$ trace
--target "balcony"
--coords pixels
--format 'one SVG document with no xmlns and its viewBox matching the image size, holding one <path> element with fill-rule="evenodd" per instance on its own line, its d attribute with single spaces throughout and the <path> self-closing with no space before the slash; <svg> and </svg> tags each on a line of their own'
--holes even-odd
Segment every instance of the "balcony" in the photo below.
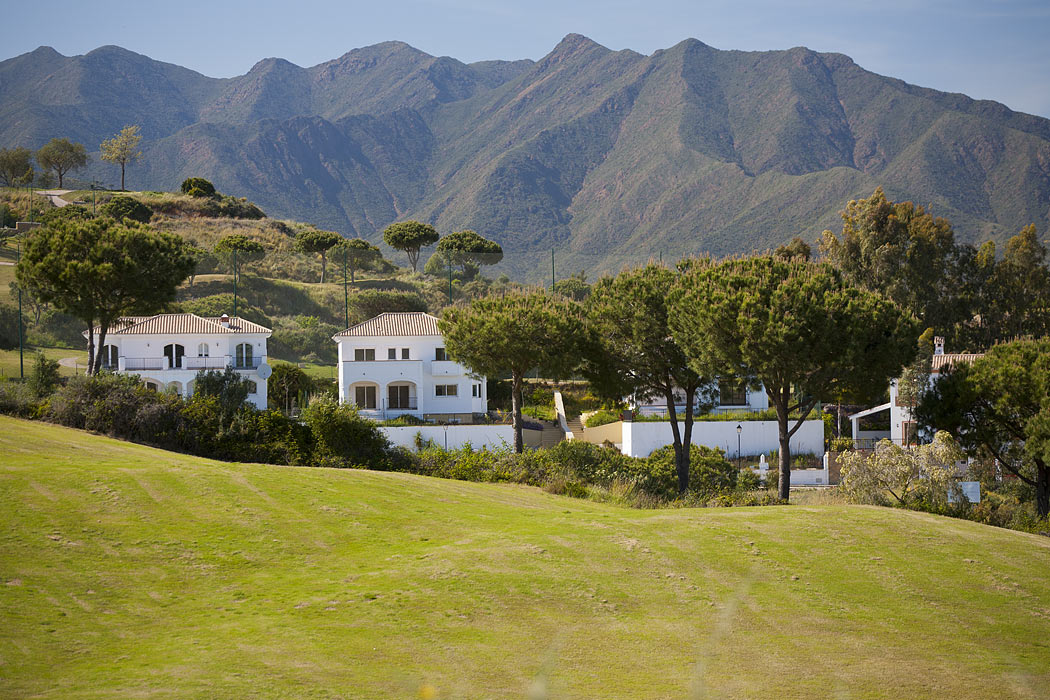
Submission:
<svg viewBox="0 0 1050 700">
<path fill-rule="evenodd" d="M 239 362 L 231 356 L 223 356 L 207 357 L 185 356 L 178 358 L 179 364 L 174 367 L 170 366 L 167 356 L 144 358 L 119 357 L 117 366 L 103 365 L 108 369 L 131 372 L 140 371 L 223 371 L 227 366 L 239 370 L 250 371 L 255 370 L 266 361 L 266 356 L 258 356 Z"/>
<path fill-rule="evenodd" d="M 210 357 L 193 357 L 185 356 L 181 358 L 182 362 L 182 368 L 189 370 L 222 370 L 229 364 L 230 358 L 226 356 Z"/>
<path fill-rule="evenodd" d="M 418 404 L 417 397 L 412 396 L 405 400 L 395 400 L 385 399 L 379 402 L 376 407 L 369 408 L 358 406 L 358 411 L 363 415 L 373 419 L 383 420 L 395 418 L 406 413 L 418 413 L 419 409 Z"/>
</svg>

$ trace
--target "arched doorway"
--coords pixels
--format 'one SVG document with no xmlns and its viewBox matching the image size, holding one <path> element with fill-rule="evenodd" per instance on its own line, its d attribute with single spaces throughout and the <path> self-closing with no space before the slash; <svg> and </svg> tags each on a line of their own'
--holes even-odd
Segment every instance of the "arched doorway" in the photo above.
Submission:
<svg viewBox="0 0 1050 700">
<path fill-rule="evenodd" d="M 164 347 L 164 354 L 169 362 L 169 367 L 173 369 L 182 367 L 182 359 L 185 354 L 185 349 L 183 345 L 179 344 L 169 344 Z"/>
<path fill-rule="evenodd" d="M 352 385 L 348 388 L 348 392 L 347 401 L 356 405 L 359 409 L 368 410 L 376 410 L 378 403 L 378 385 L 374 383 L 359 382 Z"/>
</svg>

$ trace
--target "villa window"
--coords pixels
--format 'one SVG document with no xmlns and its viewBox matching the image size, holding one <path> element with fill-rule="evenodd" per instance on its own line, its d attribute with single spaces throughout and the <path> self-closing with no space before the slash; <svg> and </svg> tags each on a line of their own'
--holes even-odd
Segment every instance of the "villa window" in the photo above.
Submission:
<svg viewBox="0 0 1050 700">
<path fill-rule="evenodd" d="M 253 352 L 252 345 L 248 343 L 241 343 L 236 346 L 235 362 L 237 368 L 251 368 L 253 365 Z"/>
<path fill-rule="evenodd" d="M 209 357 L 209 344 L 205 342 L 198 345 L 198 357 Z"/>
<path fill-rule="evenodd" d="M 435 385 L 435 396 L 440 397 L 454 397 L 458 396 L 458 385 L 454 384 L 450 384 L 446 385 Z"/>
<path fill-rule="evenodd" d="M 401 359 L 404 360 L 409 360 L 410 358 L 410 349 L 408 348 L 402 348 L 401 351 Z"/>
<path fill-rule="evenodd" d="M 118 351 L 115 345 L 106 344 L 104 347 L 103 356 L 103 367 L 108 368 L 116 368 L 118 365 Z"/>
<path fill-rule="evenodd" d="M 256 382 L 249 380 L 248 382 L 249 394 L 258 394 L 258 386 Z"/>
<path fill-rule="evenodd" d="M 472 398 L 480 398 L 481 394 L 481 384 L 472 384 Z"/>
<path fill-rule="evenodd" d="M 393 409 L 412 409 L 411 398 L 410 394 L 411 388 L 407 385 L 390 385 L 388 388 L 388 408 Z"/>
<path fill-rule="evenodd" d="M 719 381 L 719 404 L 725 406 L 744 406 L 748 405 L 747 392 L 746 384 L 737 380 L 732 380 L 728 379 Z"/>
<path fill-rule="evenodd" d="M 355 403 L 358 408 L 369 409 L 376 409 L 376 386 L 359 386 L 355 388 Z"/>
<path fill-rule="evenodd" d="M 356 348 L 354 351 L 354 361 L 375 361 L 375 348 Z"/>
<path fill-rule="evenodd" d="M 388 360 L 396 360 L 397 358 L 397 349 L 395 348 L 389 348 L 388 351 Z"/>
<path fill-rule="evenodd" d="M 435 349 L 435 361 L 445 361 L 448 359 L 446 351 L 444 347 L 439 347 Z"/>
<path fill-rule="evenodd" d="M 167 358 L 170 368 L 182 368 L 182 359 L 185 353 L 185 349 L 183 345 L 179 344 L 169 344 L 164 347 L 164 356 Z"/>
</svg>

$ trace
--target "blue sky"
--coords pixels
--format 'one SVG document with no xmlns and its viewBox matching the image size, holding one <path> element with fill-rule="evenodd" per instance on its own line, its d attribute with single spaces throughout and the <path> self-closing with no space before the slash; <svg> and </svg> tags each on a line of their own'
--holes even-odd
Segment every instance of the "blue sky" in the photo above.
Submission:
<svg viewBox="0 0 1050 700">
<path fill-rule="evenodd" d="M 496 0 L 416 0 L 357 2 L 311 0 L 236 2 L 185 0 L 163 2 L 114 0 L 40 2 L 0 0 L 0 61 L 47 44 L 69 56 L 110 43 L 219 78 L 242 74 L 263 57 L 278 56 L 306 67 L 334 58 L 354 48 L 396 38 L 434 55 L 448 55 L 467 62 L 486 59 L 541 58 L 566 34 L 577 31 L 612 49 L 628 48 L 647 54 L 691 36 L 720 49 L 766 50 L 805 45 L 815 50 L 844 52 L 869 70 L 924 86 L 999 101 L 1014 109 L 1050 117 L 1050 0 L 956 0 L 857 2 L 853 0 L 643 0 L 533 0 L 527 3 Z"/>
</svg>

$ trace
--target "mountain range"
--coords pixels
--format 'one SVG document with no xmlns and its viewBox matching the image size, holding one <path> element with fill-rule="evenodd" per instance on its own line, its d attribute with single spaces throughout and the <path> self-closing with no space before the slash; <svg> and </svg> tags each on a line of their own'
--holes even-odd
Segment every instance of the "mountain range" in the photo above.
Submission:
<svg viewBox="0 0 1050 700">
<path fill-rule="evenodd" d="M 950 219 L 963 241 L 1003 240 L 1033 222 L 1044 236 L 1050 224 L 1050 120 L 1013 111 L 1001 104 L 910 85 L 863 69 L 846 56 L 801 48 L 762 52 L 722 51 L 691 39 L 647 56 L 628 50 L 614 51 L 573 33 L 540 60 L 464 62 L 427 54 L 399 41 L 377 44 L 307 69 L 278 58 L 263 59 L 245 75 L 219 80 L 110 45 L 69 58 L 46 46 L 0 63 L 0 146 L 38 147 L 56 135 L 84 143 L 90 152 L 128 123 L 142 126 L 144 157 L 128 168 L 129 188 L 172 190 L 189 175 L 207 177 L 223 192 L 249 197 L 273 216 L 293 218 L 377 242 L 385 225 L 398 219 L 426 219 L 444 233 L 469 227 L 504 245 L 504 269 L 521 279 L 549 279 L 550 249 L 554 248 L 560 275 L 582 269 L 594 275 L 648 259 L 708 252 L 718 255 L 766 249 L 798 235 L 812 243 L 826 227 L 837 231 L 844 204 L 882 185 L 891 199 L 915 201 Z M 96 160 L 83 175 L 113 181 L 116 168 Z"/>
</svg>

